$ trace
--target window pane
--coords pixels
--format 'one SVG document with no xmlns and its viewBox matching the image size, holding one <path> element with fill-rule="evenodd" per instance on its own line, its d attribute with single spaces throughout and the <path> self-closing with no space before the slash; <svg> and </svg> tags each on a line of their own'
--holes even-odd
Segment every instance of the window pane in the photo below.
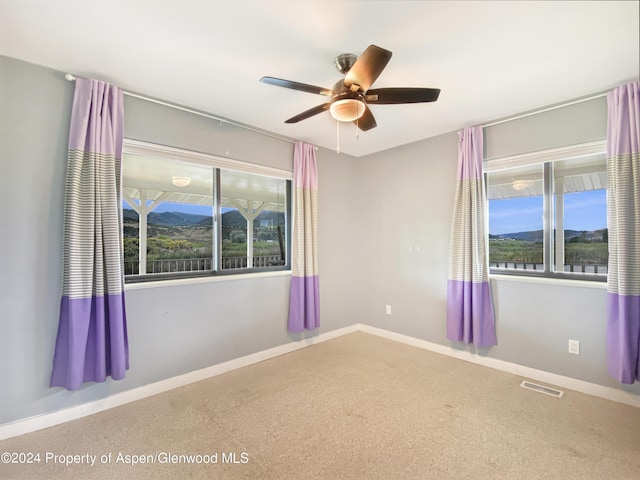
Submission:
<svg viewBox="0 0 640 480">
<path fill-rule="evenodd" d="M 227 170 L 220 170 L 221 193 L 222 229 L 221 266 L 223 270 L 249 268 L 257 268 L 284 265 L 286 260 L 285 244 L 286 238 L 285 220 L 286 204 L 286 180 L 272 177 Z"/>
<path fill-rule="evenodd" d="M 606 162 L 605 155 L 560 161 L 553 164 L 554 172 L 554 203 L 556 234 L 556 247 L 555 270 L 561 272 L 607 274 L 608 250 L 608 235 L 606 209 Z"/>
<path fill-rule="evenodd" d="M 487 174 L 487 194 L 489 201 L 489 260 L 491 268 L 511 270 L 533 270 L 544 271 L 543 192 L 543 165 L 534 165 L 493 172 Z"/>
<path fill-rule="evenodd" d="M 125 275 L 134 275 L 142 273 L 155 274 L 213 270 L 213 213 L 212 208 L 213 168 L 186 164 L 168 159 L 129 155 L 125 154 L 123 164 L 123 231 L 125 251 Z"/>
<path fill-rule="evenodd" d="M 279 270 L 287 267 L 289 232 L 287 217 L 289 213 L 290 180 L 280 177 L 273 177 L 259 165 L 238 164 L 238 170 L 225 170 L 217 166 L 218 157 L 205 158 L 203 154 L 191 155 L 192 152 L 154 147 L 148 149 L 143 145 L 136 144 L 123 152 L 123 221 L 124 267 L 128 282 L 145 281 L 167 278 L 167 274 L 182 277 L 221 273 L 222 269 L 230 273 L 245 273 L 255 268 Z"/>
</svg>

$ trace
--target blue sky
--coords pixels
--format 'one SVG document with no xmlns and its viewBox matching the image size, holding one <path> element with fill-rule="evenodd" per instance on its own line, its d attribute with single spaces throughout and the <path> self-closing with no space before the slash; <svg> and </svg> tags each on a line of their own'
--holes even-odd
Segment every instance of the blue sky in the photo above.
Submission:
<svg viewBox="0 0 640 480">
<path fill-rule="evenodd" d="M 543 229 L 542 217 L 543 205 L 542 196 L 495 200 L 489 200 L 489 232 L 494 235 L 527 231 L 539 230 Z M 564 195 L 564 230 L 588 231 L 606 228 L 607 224 L 606 217 L 606 190 L 595 190 L 586 192 L 570 193 Z"/>
</svg>

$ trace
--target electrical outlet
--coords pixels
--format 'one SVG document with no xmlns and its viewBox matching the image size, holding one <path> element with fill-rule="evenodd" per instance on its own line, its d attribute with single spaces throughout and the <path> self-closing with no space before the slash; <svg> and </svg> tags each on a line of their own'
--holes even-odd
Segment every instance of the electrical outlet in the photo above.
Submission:
<svg viewBox="0 0 640 480">
<path fill-rule="evenodd" d="M 579 340 L 569 339 L 568 342 L 568 352 L 572 354 L 579 355 Z"/>
<path fill-rule="evenodd" d="M 391 305 L 386 305 L 386 315 L 391 315 Z"/>
</svg>

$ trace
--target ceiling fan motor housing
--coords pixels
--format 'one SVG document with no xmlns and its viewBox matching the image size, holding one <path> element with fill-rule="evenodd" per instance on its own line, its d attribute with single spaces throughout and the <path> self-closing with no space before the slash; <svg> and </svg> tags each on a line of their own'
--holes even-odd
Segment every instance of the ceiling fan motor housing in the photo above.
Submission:
<svg viewBox="0 0 640 480">
<path fill-rule="evenodd" d="M 348 53 L 342 54 L 335 58 L 335 66 L 338 71 L 343 74 L 347 73 L 355 63 L 357 59 L 356 55 Z"/>
</svg>

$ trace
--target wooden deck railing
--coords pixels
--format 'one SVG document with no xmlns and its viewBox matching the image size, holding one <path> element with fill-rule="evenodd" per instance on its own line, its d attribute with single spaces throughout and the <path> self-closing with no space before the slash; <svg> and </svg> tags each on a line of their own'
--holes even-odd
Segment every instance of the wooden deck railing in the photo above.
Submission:
<svg viewBox="0 0 640 480">
<path fill-rule="evenodd" d="M 490 268 L 513 270 L 542 271 L 544 270 L 544 265 L 542 264 L 519 262 L 503 261 L 490 261 L 489 264 Z M 569 273 L 607 274 L 608 266 L 599 264 L 565 264 L 563 271 Z"/>
<path fill-rule="evenodd" d="M 158 274 L 182 272 L 186 272 L 209 271 L 213 269 L 213 263 L 212 258 L 208 257 L 202 258 L 174 259 L 151 260 L 147 260 L 147 274 Z M 222 269 L 227 270 L 247 268 L 247 256 L 226 257 L 222 256 Z M 265 267 L 283 264 L 280 255 L 253 256 L 253 267 Z M 136 260 L 124 262 L 125 275 L 139 275 L 139 262 Z"/>
</svg>

